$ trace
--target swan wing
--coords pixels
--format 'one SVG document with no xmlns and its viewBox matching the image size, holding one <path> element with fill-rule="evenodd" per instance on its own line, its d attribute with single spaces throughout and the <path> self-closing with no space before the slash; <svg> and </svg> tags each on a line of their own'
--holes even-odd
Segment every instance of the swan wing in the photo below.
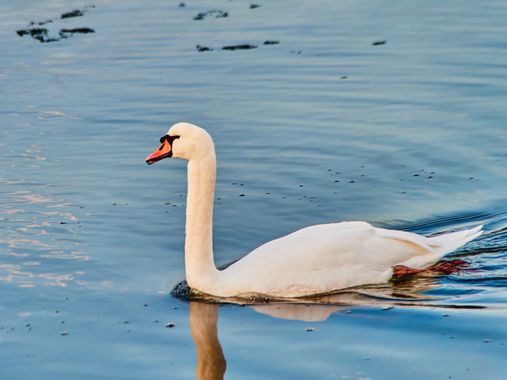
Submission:
<svg viewBox="0 0 507 380">
<path fill-rule="evenodd" d="M 251 293 L 254 288 L 256 293 L 289 297 L 329 292 L 354 286 L 387 282 L 392 275 L 392 267 L 396 265 L 405 265 L 420 269 L 436 262 L 444 255 L 476 237 L 481 228 L 429 238 L 409 232 L 377 228 L 365 222 L 344 222 L 318 225 L 308 227 L 262 245 L 223 271 L 229 291 L 236 294 Z"/>
</svg>

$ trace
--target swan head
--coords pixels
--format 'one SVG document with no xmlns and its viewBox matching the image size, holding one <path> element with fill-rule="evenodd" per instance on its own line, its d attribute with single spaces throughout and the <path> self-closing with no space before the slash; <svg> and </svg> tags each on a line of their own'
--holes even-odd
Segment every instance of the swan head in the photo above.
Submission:
<svg viewBox="0 0 507 380">
<path fill-rule="evenodd" d="M 211 154 L 214 158 L 214 146 L 210 135 L 203 129 L 193 124 L 184 122 L 180 122 L 171 126 L 166 134 L 160 138 L 161 146 L 146 158 L 146 162 L 150 165 L 165 158 L 171 157 L 188 160 L 209 157 Z"/>
</svg>

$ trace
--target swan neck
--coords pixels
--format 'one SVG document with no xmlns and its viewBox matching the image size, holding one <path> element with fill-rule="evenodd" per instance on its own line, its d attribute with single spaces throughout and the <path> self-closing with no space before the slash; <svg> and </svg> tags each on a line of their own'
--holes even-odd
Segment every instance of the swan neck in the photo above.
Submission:
<svg viewBox="0 0 507 380">
<path fill-rule="evenodd" d="M 212 234 L 213 228 L 213 207 L 216 172 L 216 162 L 214 151 L 210 151 L 208 155 L 190 160 L 188 164 L 188 187 L 186 217 L 185 262 L 186 279 L 190 287 L 196 289 L 204 291 L 206 285 L 213 281 L 213 276 L 218 272 L 214 263 L 213 252 Z"/>
</svg>

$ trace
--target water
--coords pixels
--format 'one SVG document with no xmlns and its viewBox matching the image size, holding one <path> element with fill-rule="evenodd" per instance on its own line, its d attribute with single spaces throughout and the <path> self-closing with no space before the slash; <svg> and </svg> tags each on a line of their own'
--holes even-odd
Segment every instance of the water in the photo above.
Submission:
<svg viewBox="0 0 507 380">
<path fill-rule="evenodd" d="M 91 3 L 29 0 L 21 4 L 3 1 L 0 17 L 0 232 L 0 337 L 2 378 L 191 379 L 207 370 L 205 378 L 220 378 L 226 360 L 226 378 L 350 379 L 414 378 L 505 379 L 507 275 L 506 137 L 507 93 L 505 41 L 507 6 L 504 2 L 407 2 L 367 1 L 263 2 L 253 10 L 246 1 L 193 1 L 180 8 L 176 2 L 99 1 L 81 17 L 58 20 L 46 25 L 53 35 L 61 28 L 90 27 L 96 32 L 45 44 L 15 34 L 31 21 L 43 21 Z M 486 235 L 452 255 L 470 262 L 470 270 L 459 274 L 367 289 L 368 295 L 349 294 L 330 301 L 332 305 L 264 305 L 250 307 L 190 304 L 168 296 L 172 287 L 183 279 L 185 164 L 169 160 L 147 168 L 144 159 L 172 123 L 185 119 L 207 128 L 215 139 L 219 168 L 215 217 L 215 254 L 218 266 L 235 260 L 259 244 L 307 225 L 340 220 L 356 220 L 428 234 L 485 223 Z M 211 9 L 227 10 L 230 17 L 192 21 L 195 14 Z M 221 51 L 222 45 L 255 44 L 258 49 Z M 216 49 L 197 53 L 197 44 Z M 280 40 L 279 45 L 263 45 L 264 40 Z"/>
</svg>

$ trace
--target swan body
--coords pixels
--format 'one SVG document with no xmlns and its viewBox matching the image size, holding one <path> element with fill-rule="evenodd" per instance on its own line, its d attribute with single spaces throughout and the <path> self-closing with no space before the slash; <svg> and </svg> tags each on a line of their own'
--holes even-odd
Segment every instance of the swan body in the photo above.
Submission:
<svg viewBox="0 0 507 380">
<path fill-rule="evenodd" d="M 212 239 L 212 219 L 216 169 L 216 159 L 212 139 L 205 130 L 190 123 L 177 123 L 171 127 L 166 135 L 161 138 L 162 146 L 145 159 L 150 164 L 166 157 L 174 157 L 188 160 L 188 188 L 186 217 L 185 262 L 186 280 L 191 289 L 217 297 L 242 297 L 263 296 L 281 298 L 300 297 L 328 293 L 350 287 L 387 282 L 393 275 L 393 267 L 399 265 L 417 269 L 426 268 L 440 260 L 444 255 L 457 249 L 481 234 L 481 226 L 466 230 L 431 237 L 427 237 L 403 231 L 376 228 L 368 223 L 359 221 L 324 224 L 307 227 L 280 238 L 261 245 L 243 258 L 221 271 L 214 265 Z"/>
</svg>

